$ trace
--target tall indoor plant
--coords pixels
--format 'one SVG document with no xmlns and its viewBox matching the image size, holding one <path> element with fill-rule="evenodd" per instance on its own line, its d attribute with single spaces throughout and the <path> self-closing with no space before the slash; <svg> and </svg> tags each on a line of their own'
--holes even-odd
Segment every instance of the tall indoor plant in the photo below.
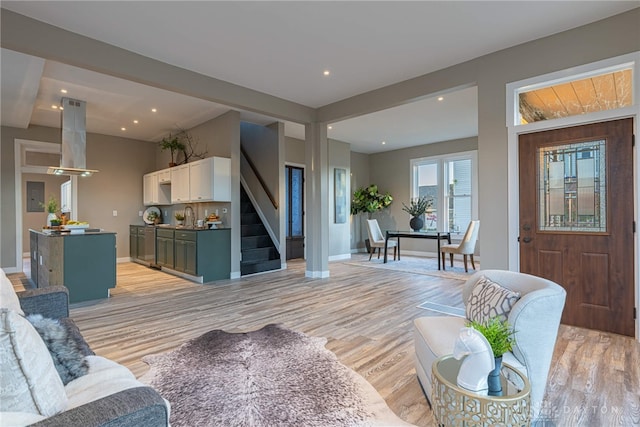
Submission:
<svg viewBox="0 0 640 427">
<path fill-rule="evenodd" d="M 372 214 L 389 206 L 393 202 L 393 197 L 388 192 L 383 194 L 379 193 L 377 185 L 372 184 L 367 187 L 358 188 L 354 191 L 351 203 L 351 215 L 357 215 L 361 213 L 366 213 L 369 220 Z M 365 239 L 365 244 L 368 254 L 370 251 L 369 239 Z"/>
</svg>

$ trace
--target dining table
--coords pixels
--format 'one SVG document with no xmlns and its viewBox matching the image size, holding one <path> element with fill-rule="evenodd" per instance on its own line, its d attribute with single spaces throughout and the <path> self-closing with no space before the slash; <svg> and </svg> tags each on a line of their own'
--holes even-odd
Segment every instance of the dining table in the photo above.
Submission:
<svg viewBox="0 0 640 427">
<path fill-rule="evenodd" d="M 388 240 L 391 238 L 397 238 L 397 259 L 400 260 L 400 242 L 401 238 L 427 239 L 437 240 L 437 248 L 438 270 L 442 270 L 442 261 L 440 256 L 441 240 L 446 239 L 450 245 L 451 243 L 451 236 L 450 232 L 440 231 L 413 231 L 387 230 L 385 233 L 385 243 L 383 263 L 387 263 Z"/>
</svg>

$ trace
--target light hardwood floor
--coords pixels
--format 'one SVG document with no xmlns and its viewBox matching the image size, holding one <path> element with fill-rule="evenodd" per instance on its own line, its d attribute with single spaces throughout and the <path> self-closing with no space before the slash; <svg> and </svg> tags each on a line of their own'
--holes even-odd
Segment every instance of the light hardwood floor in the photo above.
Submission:
<svg viewBox="0 0 640 427">
<path fill-rule="evenodd" d="M 132 263 L 118 264 L 118 284 L 108 299 L 72 305 L 71 315 L 96 353 L 122 363 L 140 377 L 148 368 L 141 359 L 144 355 L 167 351 L 210 330 L 245 331 L 257 329 L 269 323 L 278 323 L 313 336 L 328 338 L 327 347 L 344 363 L 367 379 L 401 418 L 418 426 L 434 426 L 435 420 L 414 373 L 412 323 L 416 317 L 439 314 L 415 307 L 426 300 L 462 307 L 460 280 L 363 267 L 341 262 L 330 263 L 331 278 L 325 279 L 304 278 L 305 263 L 293 261 L 287 270 L 230 281 L 199 285 Z M 544 425 L 587 426 L 640 425 L 640 344 L 631 338 L 562 325 L 549 377 L 545 407 L 549 422 Z M 25 275 L 9 275 L 18 288 Z"/>
</svg>

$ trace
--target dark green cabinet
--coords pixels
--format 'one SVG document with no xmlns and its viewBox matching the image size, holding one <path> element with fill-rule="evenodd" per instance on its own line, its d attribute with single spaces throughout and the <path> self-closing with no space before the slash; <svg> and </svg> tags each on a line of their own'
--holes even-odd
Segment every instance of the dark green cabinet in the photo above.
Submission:
<svg viewBox="0 0 640 427">
<path fill-rule="evenodd" d="M 130 258 L 134 261 L 146 261 L 145 256 L 145 244 L 146 240 L 145 233 L 145 227 L 143 226 L 130 225 L 130 234 L 129 238 L 130 242 Z"/>
<path fill-rule="evenodd" d="M 158 229 L 156 236 L 156 264 L 162 267 L 165 267 L 173 269 L 175 264 L 174 263 L 174 230 Z"/>
<path fill-rule="evenodd" d="M 201 277 L 203 282 L 230 278 L 230 229 L 203 230 L 163 229 L 158 229 L 156 236 L 156 261 L 158 265 L 198 278 Z"/>
<path fill-rule="evenodd" d="M 196 275 L 197 271 L 196 267 L 197 241 L 197 237 L 196 232 L 176 232 L 174 245 L 175 251 L 174 255 L 175 263 L 175 270 L 183 272 L 192 275 Z"/>
</svg>

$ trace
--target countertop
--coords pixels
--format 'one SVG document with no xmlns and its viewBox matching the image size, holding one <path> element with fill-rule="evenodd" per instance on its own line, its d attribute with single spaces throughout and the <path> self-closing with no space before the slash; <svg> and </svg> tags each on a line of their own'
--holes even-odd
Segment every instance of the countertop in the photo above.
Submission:
<svg viewBox="0 0 640 427">
<path fill-rule="evenodd" d="M 157 229 L 182 230 L 193 231 L 210 231 L 228 229 L 228 227 L 219 227 L 211 229 L 206 227 L 199 227 L 183 226 L 168 224 L 160 224 L 156 225 L 148 224 L 130 224 L 133 226 L 155 227 Z"/>
<path fill-rule="evenodd" d="M 112 234 L 117 234 L 111 231 L 106 231 L 96 228 L 88 228 L 83 230 L 85 232 L 76 232 L 55 230 L 45 229 L 40 230 L 30 229 L 28 231 L 36 233 L 46 236 L 57 237 L 78 236 L 89 235 Z"/>
</svg>

